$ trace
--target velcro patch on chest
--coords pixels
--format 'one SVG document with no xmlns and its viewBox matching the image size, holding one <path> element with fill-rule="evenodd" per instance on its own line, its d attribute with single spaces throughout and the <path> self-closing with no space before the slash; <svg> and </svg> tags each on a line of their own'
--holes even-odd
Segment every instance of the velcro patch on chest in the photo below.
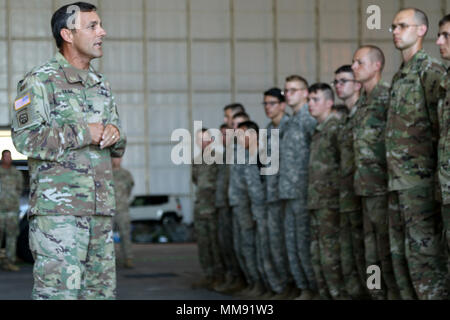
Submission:
<svg viewBox="0 0 450 320">
<path fill-rule="evenodd" d="M 28 93 L 22 97 L 16 100 L 15 99 L 14 106 L 15 110 L 17 111 L 23 108 L 31 103 L 31 95 Z"/>
</svg>

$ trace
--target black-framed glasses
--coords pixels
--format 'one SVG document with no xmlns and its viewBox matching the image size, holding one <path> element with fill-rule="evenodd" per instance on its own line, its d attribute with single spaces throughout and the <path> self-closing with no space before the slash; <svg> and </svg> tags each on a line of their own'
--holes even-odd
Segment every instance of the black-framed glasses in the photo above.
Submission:
<svg viewBox="0 0 450 320">
<path fill-rule="evenodd" d="M 289 94 L 293 94 L 297 92 L 298 91 L 306 90 L 306 88 L 295 88 L 287 89 L 285 88 L 282 92 L 283 95 L 285 95 L 289 93 Z"/>
<path fill-rule="evenodd" d="M 446 32 L 441 32 L 443 33 L 438 33 L 437 36 L 438 40 L 442 35 L 446 41 L 447 39 L 448 41 L 448 38 L 450 34 Z"/>
<path fill-rule="evenodd" d="M 402 31 L 410 27 L 416 27 L 421 25 L 414 24 L 410 25 L 405 23 L 400 23 L 398 24 L 392 24 L 389 28 L 389 32 L 392 33 L 399 27 L 401 31 Z"/>
<path fill-rule="evenodd" d="M 265 108 L 267 105 L 274 106 L 280 103 L 281 102 L 275 101 L 271 101 L 267 102 L 262 102 L 262 104 Z"/>
<path fill-rule="evenodd" d="M 344 85 L 348 82 L 356 82 L 356 80 L 346 79 L 341 79 L 337 80 L 333 80 L 335 81 L 331 82 L 331 85 L 336 86 L 339 84 Z"/>
</svg>

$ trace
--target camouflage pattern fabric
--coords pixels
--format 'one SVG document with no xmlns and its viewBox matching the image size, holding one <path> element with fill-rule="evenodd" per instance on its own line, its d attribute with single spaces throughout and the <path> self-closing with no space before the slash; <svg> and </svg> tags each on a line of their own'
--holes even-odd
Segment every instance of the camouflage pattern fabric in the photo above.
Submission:
<svg viewBox="0 0 450 320">
<path fill-rule="evenodd" d="M 2 241 L 4 236 L 6 235 L 5 242 L 6 258 L 10 263 L 14 263 L 16 259 L 16 251 L 17 237 L 19 234 L 19 208 L 20 198 L 23 188 L 23 176 L 21 172 L 12 166 L 8 169 L 0 166 L 0 244 Z"/>
<path fill-rule="evenodd" d="M 339 201 L 341 232 L 340 238 L 341 244 L 341 258 L 343 274 L 346 285 L 347 291 L 352 297 L 358 297 L 363 294 L 365 282 L 360 277 L 361 269 L 364 269 L 364 255 L 362 237 L 363 229 L 361 206 L 361 198 L 355 194 L 354 183 L 355 166 L 353 144 L 353 131 L 355 124 L 355 115 L 359 106 L 355 105 L 348 114 L 342 116 L 342 118 L 339 129 L 338 141 L 340 156 L 340 184 Z M 356 219 L 352 222 L 350 219 Z"/>
<path fill-rule="evenodd" d="M 308 178 L 308 209 L 312 210 L 326 208 L 339 208 L 340 158 L 340 154 L 337 141 L 340 120 L 335 113 L 331 113 L 326 120 L 318 125 L 312 138 L 309 165 Z"/>
<path fill-rule="evenodd" d="M 435 202 L 435 193 L 437 170 L 437 146 L 439 134 L 438 114 L 437 109 L 441 91 L 439 84 L 445 71 L 443 64 L 427 54 L 424 50 L 420 50 L 408 62 L 403 64 L 393 79 L 390 92 L 390 99 L 386 129 L 386 147 L 389 191 L 394 191 L 389 197 L 389 214 L 390 242 L 395 276 L 402 297 L 412 298 L 411 287 L 405 272 L 409 271 L 418 299 L 439 299 L 445 295 L 441 288 L 441 275 L 440 264 L 442 249 L 436 238 L 440 236 L 442 228 L 437 223 L 439 216 L 439 208 Z M 423 242 L 423 236 L 430 237 L 429 241 Z"/>
<path fill-rule="evenodd" d="M 307 178 L 310 146 L 311 138 L 314 132 L 317 122 L 310 114 L 307 105 L 304 105 L 301 110 L 291 117 L 286 125 L 280 144 L 280 162 L 279 185 L 279 195 L 280 199 L 298 199 L 303 193 L 303 187 Z"/>
<path fill-rule="evenodd" d="M 32 298 L 36 300 L 67 300 L 84 299 L 88 300 L 101 299 L 114 299 L 116 294 L 116 279 L 114 246 L 112 234 L 112 218 L 107 216 L 88 216 L 78 217 L 66 215 L 54 216 L 46 216 L 34 215 L 30 221 L 30 249 L 35 260 L 33 271 L 34 283 Z"/>
<path fill-rule="evenodd" d="M 442 63 L 428 55 L 424 50 L 419 50 L 406 64 L 402 64 L 400 69 L 393 78 L 390 93 L 390 100 L 387 118 L 386 131 L 386 147 L 389 191 L 403 190 L 418 186 L 433 186 L 435 177 L 437 160 L 437 147 L 439 131 L 437 108 L 439 98 L 440 84 L 445 69 Z"/>
<path fill-rule="evenodd" d="M 450 164 L 450 150 L 448 142 L 450 141 L 449 126 L 448 120 L 450 116 L 450 88 L 449 69 L 442 79 L 440 86 L 442 92 L 440 96 L 444 97 L 439 100 L 438 111 L 440 125 L 440 136 L 438 148 L 438 172 L 442 202 L 441 212 L 444 224 L 444 233 L 446 234 L 447 244 L 448 267 L 449 287 L 450 285 Z"/>
<path fill-rule="evenodd" d="M 12 128 L 12 138 L 17 151 L 29 157 L 28 161 L 31 179 L 30 184 L 30 215 L 65 215 L 88 216 L 94 215 L 111 216 L 115 214 L 115 206 L 111 159 L 111 155 L 119 157 L 123 155 L 126 142 L 125 134 L 121 128 L 115 101 L 108 81 L 91 67 L 88 71 L 76 69 L 69 64 L 62 54 L 57 53 L 53 59 L 28 73 L 18 84 L 16 101 L 13 107 Z M 114 125 L 120 131 L 120 140 L 112 146 L 101 150 L 99 146 L 92 145 L 88 125 L 95 122 Z"/>
<path fill-rule="evenodd" d="M 441 217 L 437 214 L 430 214 L 436 212 L 437 203 L 433 200 L 434 192 L 433 188 L 426 187 L 417 187 L 389 193 L 389 231 L 390 247 L 395 277 L 402 299 L 416 299 L 446 299 L 448 295 L 446 284 L 447 271 L 441 234 L 442 226 Z M 421 217 L 419 221 L 417 216 Z"/>
<path fill-rule="evenodd" d="M 266 126 L 267 132 L 267 154 L 271 155 L 272 149 L 274 152 L 278 150 L 281 159 L 280 145 L 272 146 L 271 143 L 271 130 L 279 130 L 279 143 L 283 138 L 290 118 L 288 114 L 284 114 L 277 127 L 271 122 Z M 267 200 L 266 198 L 267 203 L 277 202 L 280 199 L 279 194 L 279 189 L 280 169 L 277 174 L 265 176 L 265 181 Z"/>
<path fill-rule="evenodd" d="M 389 105 L 389 86 L 385 83 L 380 81 L 369 94 L 363 89 L 360 98 L 356 104 L 357 108 L 355 116 L 353 134 L 355 162 L 356 169 L 354 177 L 354 186 L 357 195 L 370 197 L 387 194 L 387 185 L 388 187 L 385 139 L 385 133 L 387 117 L 387 112 Z"/>
<path fill-rule="evenodd" d="M 192 164 L 192 180 L 196 187 L 194 210 L 194 226 L 196 234 L 199 256 L 199 260 L 203 270 L 208 277 L 212 277 L 223 273 L 223 263 L 220 254 L 217 226 L 217 215 L 215 207 L 215 201 L 216 183 L 218 168 L 216 164 L 209 165 L 203 162 L 202 164 Z M 202 153 L 200 155 L 196 157 L 202 157 Z M 200 161 L 196 159 L 195 163 Z"/>
<path fill-rule="evenodd" d="M 311 254 L 310 250 L 311 244 L 310 223 L 310 219 L 308 211 L 306 208 L 306 193 L 307 187 L 305 184 L 304 196 L 298 199 L 284 201 L 285 211 L 285 230 L 286 248 L 288 255 L 290 271 L 297 287 L 303 290 L 307 289 L 316 291 L 317 287 L 314 275 L 314 271 L 311 262 Z"/>
<path fill-rule="evenodd" d="M 117 227 L 119 231 L 121 251 L 124 260 L 133 258 L 131 247 L 131 224 L 129 212 L 129 200 L 134 183 L 133 177 L 129 171 L 123 168 L 116 169 L 113 169 L 114 187 L 116 203 L 116 210 L 117 212 L 113 219 L 114 223 Z"/>
<path fill-rule="evenodd" d="M 218 222 L 218 236 L 220 251 L 226 272 L 233 277 L 237 277 L 241 275 L 241 272 L 234 247 L 233 236 L 233 216 L 232 211 L 230 207 L 223 207 L 217 208 Z"/>
<path fill-rule="evenodd" d="M 14 264 L 16 260 L 16 256 L 17 238 L 19 234 L 19 217 L 17 212 L 0 212 L 0 246 L 5 236 L 5 250 L 6 258 L 7 262 Z"/>
<path fill-rule="evenodd" d="M 274 202 L 266 203 L 267 217 L 267 223 L 271 261 L 273 262 L 280 288 L 284 289 L 288 283 L 290 273 L 285 238 L 285 230 L 284 225 L 285 217 L 283 205 L 283 202 L 281 200 Z"/>
<path fill-rule="evenodd" d="M 225 164 L 226 157 L 226 153 L 223 153 L 224 164 L 217 164 L 218 168 L 216 184 L 215 205 L 217 211 L 218 221 L 218 225 L 217 227 L 220 252 L 227 273 L 231 276 L 236 277 L 240 275 L 241 273 L 234 248 L 233 241 L 233 221 L 232 223 L 233 216 L 231 207 L 229 206 L 228 195 L 228 191 L 230 175 L 230 166 Z"/>
<path fill-rule="evenodd" d="M 312 234 L 311 247 L 312 263 L 320 296 L 324 299 L 332 298 L 337 299 L 346 295 L 345 287 L 342 270 L 340 256 L 340 240 L 339 238 L 340 224 L 339 210 L 331 208 L 322 208 L 324 209 L 310 210 L 311 220 L 311 236 Z"/>
<path fill-rule="evenodd" d="M 290 272 L 295 282 L 297 287 L 305 289 L 315 289 L 315 281 L 312 275 L 312 269 L 309 252 L 310 242 L 310 236 L 308 228 L 305 229 L 305 223 L 309 226 L 309 218 L 306 206 L 305 195 L 306 197 L 308 178 L 308 166 L 311 138 L 317 123 L 315 119 L 310 115 L 307 105 L 304 105 L 298 112 L 293 115 L 285 125 L 284 130 L 280 145 L 279 198 L 283 200 L 284 214 L 284 223 L 285 243 Z"/>
<path fill-rule="evenodd" d="M 22 193 L 23 187 L 23 176 L 21 172 L 12 166 L 8 169 L 0 166 L 0 216 L 2 212 L 14 212 L 18 213 L 19 211 L 20 197 Z"/>
<path fill-rule="evenodd" d="M 260 170 L 256 164 L 248 164 L 245 169 L 245 175 L 246 183 L 251 205 L 251 210 L 256 223 L 256 234 L 257 256 L 259 264 L 259 272 L 267 286 L 277 293 L 281 293 L 284 288 L 279 281 L 279 279 L 274 262 L 273 262 L 270 250 L 268 227 L 268 217 L 266 205 L 266 197 L 264 176 L 260 175 Z"/>
<path fill-rule="evenodd" d="M 398 294 L 398 289 L 396 285 L 391 256 L 389 238 L 389 227 L 387 211 L 388 205 L 388 196 L 385 195 L 370 197 L 363 197 L 364 227 L 365 258 L 367 267 L 373 265 L 379 266 L 381 270 L 381 290 L 371 290 L 370 293 L 376 299 L 387 299 L 388 290 Z"/>
<path fill-rule="evenodd" d="M 35 221 L 36 226 L 30 228 L 30 243 L 34 248 L 35 253 L 34 280 L 35 284 L 33 297 L 37 299 L 81 298 L 94 299 L 111 299 L 115 296 L 115 259 L 112 238 L 112 220 L 115 210 L 111 156 L 121 157 L 124 153 L 126 142 L 125 134 L 121 127 L 114 98 L 108 81 L 91 67 L 87 70 L 79 70 L 70 65 L 61 53 L 57 53 L 51 60 L 29 72 L 17 85 L 17 97 L 12 110 L 12 139 L 17 151 L 27 156 L 31 179 L 30 184 L 30 203 L 29 217 L 40 216 Z M 109 124 L 113 125 L 119 130 L 120 140 L 110 147 L 101 150 L 98 145 L 92 145 L 88 123 L 101 123 L 105 126 Z M 83 278 L 81 290 L 69 290 L 64 280 L 70 277 L 65 267 L 78 266 Z M 51 243 L 56 239 L 64 249 Z"/>
<path fill-rule="evenodd" d="M 331 113 L 323 122 L 318 125 L 312 138 L 309 165 L 308 206 L 311 216 L 311 227 L 312 239 L 311 248 L 312 262 L 320 295 L 325 297 L 331 295 L 334 299 L 345 295 L 345 291 L 340 256 L 340 225 L 339 202 L 339 180 L 340 155 L 337 140 L 339 129 L 339 118 L 335 113 Z"/>
<path fill-rule="evenodd" d="M 273 285 L 272 290 L 279 292 L 283 291 L 288 282 L 288 274 L 289 274 L 287 253 L 285 243 L 284 218 L 283 203 L 279 199 L 279 180 L 280 170 L 278 173 L 273 175 L 269 175 L 265 177 L 266 195 L 267 227 L 269 251 L 270 251 L 270 259 L 275 270 L 272 281 L 278 283 L 278 285 Z M 266 129 L 268 134 L 267 139 L 267 154 L 271 155 L 272 150 L 278 150 L 280 153 L 280 145 L 274 146 L 271 145 L 271 129 L 279 129 L 279 139 L 282 140 L 288 122 L 290 118 L 288 114 L 284 114 L 278 126 L 276 128 L 272 122 L 269 123 Z M 278 289 L 274 289 L 276 286 Z"/>
</svg>

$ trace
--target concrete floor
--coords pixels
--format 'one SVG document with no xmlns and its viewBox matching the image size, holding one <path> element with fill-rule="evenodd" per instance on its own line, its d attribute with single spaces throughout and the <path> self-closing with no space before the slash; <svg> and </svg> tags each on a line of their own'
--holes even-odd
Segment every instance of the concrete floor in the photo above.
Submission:
<svg viewBox="0 0 450 320">
<path fill-rule="evenodd" d="M 191 289 L 191 283 L 201 278 L 201 272 L 197 254 L 197 245 L 192 243 L 185 243 L 181 244 L 133 244 L 135 269 L 125 269 L 119 265 L 117 269 L 117 299 L 124 300 L 235 300 L 232 296 L 224 295 L 203 289 Z M 0 300 L 26 300 L 30 299 L 33 282 L 31 264 L 20 264 L 21 270 L 17 272 L 7 272 L 0 270 Z"/>
</svg>

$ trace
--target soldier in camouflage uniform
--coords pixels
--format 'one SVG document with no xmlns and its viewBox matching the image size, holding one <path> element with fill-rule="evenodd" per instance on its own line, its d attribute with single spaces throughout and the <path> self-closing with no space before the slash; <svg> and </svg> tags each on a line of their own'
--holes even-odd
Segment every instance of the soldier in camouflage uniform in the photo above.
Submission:
<svg viewBox="0 0 450 320">
<path fill-rule="evenodd" d="M 271 263 L 275 271 L 270 279 L 272 286 L 272 290 L 277 293 L 279 298 L 287 298 L 293 289 L 288 285 L 289 275 L 288 261 L 285 241 L 283 204 L 279 197 L 279 186 L 278 182 L 279 178 L 279 167 L 278 172 L 265 176 L 266 185 L 267 229 L 269 240 L 269 246 Z M 282 138 L 289 117 L 285 112 L 285 98 L 282 93 L 277 87 L 267 91 L 264 95 L 264 107 L 267 117 L 272 120 L 267 127 L 267 154 L 274 158 L 277 152 L 279 158 L 279 142 Z M 278 140 L 273 140 L 278 144 L 272 145 L 271 130 L 278 130 Z"/>
<path fill-rule="evenodd" d="M 342 118 L 339 131 L 338 141 L 340 156 L 340 199 L 339 204 L 341 231 L 340 235 L 341 257 L 342 269 L 347 292 L 353 298 L 358 299 L 362 298 L 365 292 L 365 269 L 363 231 L 363 222 L 361 208 L 361 198 L 355 194 L 353 179 L 354 180 L 355 168 L 353 146 L 353 128 L 355 124 L 354 117 L 357 108 L 355 104 L 359 97 L 359 92 L 361 88 L 361 84 L 355 81 L 352 69 L 350 65 L 343 65 L 335 71 L 335 76 L 334 85 L 337 96 L 343 101 L 348 111 Z"/>
<path fill-rule="evenodd" d="M 420 299 L 443 299 L 448 295 L 445 285 L 446 267 L 442 255 L 443 251 L 441 237 L 442 229 L 438 205 L 435 199 L 437 148 L 439 129 L 437 111 L 439 84 L 445 70 L 443 64 L 430 56 L 422 49 L 423 40 L 428 28 L 428 21 L 425 14 L 417 9 L 404 9 L 397 13 L 393 21 L 392 29 L 395 47 L 401 51 L 403 59 L 400 69 L 393 78 L 390 91 L 390 101 L 387 118 L 386 133 L 386 145 L 389 197 L 389 223 L 390 245 L 395 276 L 402 299 L 414 299 L 416 295 Z"/>
<path fill-rule="evenodd" d="M 233 218 L 231 209 L 229 205 L 228 196 L 228 192 L 230 169 L 229 165 L 226 164 L 226 152 L 223 153 L 224 164 L 218 165 L 217 181 L 216 185 L 215 202 L 218 218 L 218 235 L 220 250 L 222 254 L 222 258 L 226 272 L 226 277 L 227 281 L 221 286 L 214 288 L 216 291 L 221 292 L 232 293 L 239 290 L 242 290 L 245 286 L 242 273 L 240 269 L 234 248 L 233 239 Z M 226 151 L 227 140 L 226 135 L 226 130 L 230 128 L 224 123 L 221 128 L 224 150 Z"/>
<path fill-rule="evenodd" d="M 366 267 L 373 265 L 379 266 L 381 270 L 381 290 L 371 290 L 370 292 L 375 299 L 386 299 L 393 300 L 398 299 L 399 295 L 394 276 L 389 241 L 387 182 L 386 150 L 384 141 L 388 106 L 389 102 L 389 86 L 381 80 L 385 60 L 383 52 L 376 46 L 363 46 L 355 52 L 352 66 L 356 80 L 362 83 L 363 89 L 360 98 L 357 103 L 357 109 L 354 119 L 355 124 L 353 134 L 356 171 L 354 177 L 355 193 L 362 197 L 364 226 L 365 257 Z"/>
<path fill-rule="evenodd" d="M 129 213 L 129 200 L 134 183 L 133 177 L 129 171 L 121 167 L 122 158 L 117 158 L 113 157 L 112 162 L 114 185 L 116 204 L 116 214 L 114 217 L 114 223 L 117 227 L 119 231 L 120 237 L 121 250 L 123 258 L 124 268 L 133 268 L 133 256 L 131 246 L 131 225 Z"/>
<path fill-rule="evenodd" d="M 317 120 L 318 124 L 312 138 L 309 165 L 308 206 L 311 217 L 311 248 L 312 262 L 321 299 L 342 299 L 347 298 L 340 259 L 340 226 L 339 203 L 340 175 L 340 155 L 338 144 L 339 122 L 338 113 L 331 112 L 334 101 L 333 91 L 328 84 L 319 83 L 312 85 L 309 89 L 309 109 L 312 116 Z"/>
<path fill-rule="evenodd" d="M 270 262 L 270 256 L 267 233 L 267 223 L 265 200 L 264 177 L 260 173 L 260 167 L 258 159 L 258 127 L 253 121 L 246 121 L 238 124 L 238 151 L 243 151 L 245 154 L 245 164 L 236 164 L 240 176 L 233 176 L 236 188 L 233 189 L 233 200 L 230 196 L 230 201 L 234 206 L 238 199 L 240 232 L 239 241 L 242 248 L 243 260 L 246 265 L 253 283 L 253 288 L 246 295 L 252 297 L 271 298 L 273 295 L 270 290 L 270 282 L 267 277 L 273 276 L 274 269 Z"/>
<path fill-rule="evenodd" d="M 17 238 L 19 234 L 19 208 L 20 198 L 23 188 L 23 176 L 21 172 L 15 168 L 12 164 L 11 152 L 8 150 L 3 150 L 1 159 L 0 174 L 0 248 L 5 234 L 7 234 L 5 238 L 6 242 L 5 246 L 6 250 L 6 259 L 3 261 L 2 266 L 4 270 L 13 271 L 19 271 L 19 267 L 15 265 L 16 257 L 16 250 Z"/>
<path fill-rule="evenodd" d="M 194 224 L 196 235 L 198 250 L 200 264 L 205 274 L 206 278 L 197 283 L 192 284 L 195 287 L 205 287 L 212 289 L 223 281 L 223 267 L 220 253 L 217 226 L 217 221 L 215 205 L 215 201 L 216 183 L 218 168 L 217 164 L 207 164 L 203 157 L 211 153 L 206 152 L 207 148 L 212 146 L 212 141 L 209 133 L 205 127 L 196 133 L 196 142 L 201 148 L 201 152 L 196 158 L 192 167 L 192 180 L 196 188 L 194 208 Z"/>
<path fill-rule="evenodd" d="M 447 246 L 447 267 L 448 271 L 447 276 L 447 285 L 450 286 L 450 169 L 449 165 L 450 161 L 450 150 L 446 148 L 448 146 L 447 142 L 450 141 L 450 134 L 448 120 L 450 117 L 450 77 L 449 68 L 447 71 L 441 82 L 441 89 L 443 98 L 439 100 L 438 111 L 438 116 L 440 127 L 440 136 L 438 150 L 438 169 L 442 203 L 441 212 L 444 224 L 444 233 L 446 234 Z M 450 60 L 450 41 L 449 37 L 450 33 L 450 15 L 445 15 L 439 23 L 439 31 L 438 38 L 436 43 L 440 48 L 441 57 L 446 60 Z"/>
<path fill-rule="evenodd" d="M 78 25 L 67 25 L 73 13 L 67 13 L 67 5 L 58 9 L 52 17 L 52 27 L 57 46 L 60 50 L 51 60 L 29 72 L 17 85 L 17 95 L 12 112 L 12 139 L 17 150 L 28 157 L 31 180 L 30 184 L 30 247 L 35 260 L 33 272 L 34 278 L 33 299 L 115 299 L 116 280 L 114 246 L 112 234 L 112 217 L 115 213 L 115 204 L 111 156 L 123 156 L 126 142 L 125 135 L 121 127 L 114 98 L 108 81 L 89 64 L 91 60 L 102 56 L 102 40 L 106 33 L 102 27 L 95 6 L 85 3 L 77 3 L 80 13 L 74 13 Z"/>
<path fill-rule="evenodd" d="M 317 289 L 313 269 L 311 264 L 310 245 L 311 238 L 310 233 L 310 219 L 307 208 L 308 166 L 310 142 L 317 122 L 309 113 L 307 104 L 308 92 L 308 84 L 305 79 L 296 75 L 286 77 L 285 86 L 285 94 L 288 105 L 292 108 L 293 114 L 286 125 L 280 144 L 279 196 L 285 207 L 285 219 L 284 224 L 286 245 L 290 271 L 295 281 L 296 287 L 302 290 L 301 295 L 297 294 L 298 299 L 311 299 Z"/>
</svg>

